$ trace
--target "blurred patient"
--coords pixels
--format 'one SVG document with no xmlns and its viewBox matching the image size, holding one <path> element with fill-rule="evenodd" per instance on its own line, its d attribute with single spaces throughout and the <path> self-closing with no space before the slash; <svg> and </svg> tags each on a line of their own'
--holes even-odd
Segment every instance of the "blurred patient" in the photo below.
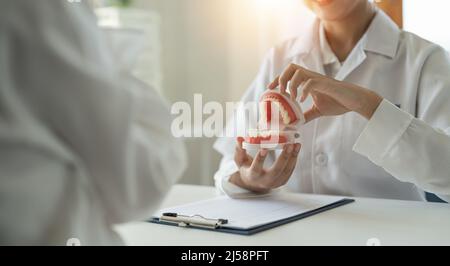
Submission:
<svg viewBox="0 0 450 266">
<path fill-rule="evenodd" d="M 163 197 L 185 168 L 185 152 L 183 144 L 178 140 L 171 137 L 170 126 L 171 117 L 167 106 L 153 90 L 131 76 L 128 70 L 122 67 L 116 53 L 96 26 L 96 20 L 90 9 L 83 3 L 48 0 L 33 1 L 25 0 L 0 0 L 0 241 L 0 245 L 17 244 L 35 245 L 44 244 L 65 245 L 67 240 L 76 238 L 84 245 L 121 244 L 121 240 L 111 226 L 129 221 L 145 219 L 151 216 Z"/>
</svg>

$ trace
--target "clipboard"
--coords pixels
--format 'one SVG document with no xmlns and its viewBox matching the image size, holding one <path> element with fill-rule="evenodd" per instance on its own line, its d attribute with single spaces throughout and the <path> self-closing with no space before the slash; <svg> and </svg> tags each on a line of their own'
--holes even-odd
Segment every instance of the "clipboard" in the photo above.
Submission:
<svg viewBox="0 0 450 266">
<path fill-rule="evenodd" d="M 306 218 L 314 215 L 346 205 L 354 202 L 354 199 L 344 198 L 328 204 L 297 214 L 274 220 L 266 223 L 253 226 L 246 228 L 229 227 L 229 220 L 226 218 L 208 218 L 200 214 L 188 215 L 184 215 L 180 213 L 168 212 L 164 212 L 160 215 L 152 218 L 149 222 L 163 225 L 183 227 L 195 229 L 206 230 L 218 232 L 250 236 L 282 225 Z"/>
</svg>

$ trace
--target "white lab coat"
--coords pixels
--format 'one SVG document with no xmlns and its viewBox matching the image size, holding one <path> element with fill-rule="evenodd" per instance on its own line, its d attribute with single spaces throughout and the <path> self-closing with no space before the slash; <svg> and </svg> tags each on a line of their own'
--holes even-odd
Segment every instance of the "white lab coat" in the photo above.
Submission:
<svg viewBox="0 0 450 266">
<path fill-rule="evenodd" d="M 442 198 L 448 200 L 450 195 L 450 109 L 450 58 L 444 49 L 411 33 L 400 30 L 382 11 L 378 11 L 368 30 L 343 64 L 335 78 L 353 83 L 374 90 L 386 99 L 369 122 L 356 113 L 349 113 L 339 117 L 323 117 L 301 127 L 302 147 L 297 166 L 286 188 L 296 192 L 410 200 L 424 200 L 424 190 L 436 193 Z M 242 98 L 244 102 L 257 101 L 269 83 L 290 63 L 295 63 L 311 70 L 325 74 L 319 43 L 319 34 L 320 24 L 317 20 L 310 32 L 304 36 L 286 42 L 270 51 L 253 83 Z M 223 156 L 220 167 L 215 176 L 217 187 L 223 192 L 233 197 L 247 196 L 248 192 L 235 186 L 228 182 L 229 176 L 238 170 L 233 160 L 235 140 L 231 138 L 222 138 L 215 143 L 215 147 Z M 310 98 L 302 107 L 306 111 L 313 104 Z M 269 166 L 274 160 L 273 155 L 266 162 Z"/>
<path fill-rule="evenodd" d="M 170 128 L 171 118 L 168 107 L 153 90 L 131 76 L 123 64 L 128 58 L 120 58 L 125 51 L 116 50 L 105 41 L 105 37 L 96 25 L 95 16 L 84 3 L 48 0 L 33 1 L 25 0 L 2 0 L 0 12 L 0 244 L 48 244 L 65 245 L 68 239 L 77 237 L 83 245 L 118 244 L 122 243 L 111 226 L 124 222 L 149 218 L 164 196 L 186 166 L 184 148 L 180 141 L 171 137 Z"/>
</svg>

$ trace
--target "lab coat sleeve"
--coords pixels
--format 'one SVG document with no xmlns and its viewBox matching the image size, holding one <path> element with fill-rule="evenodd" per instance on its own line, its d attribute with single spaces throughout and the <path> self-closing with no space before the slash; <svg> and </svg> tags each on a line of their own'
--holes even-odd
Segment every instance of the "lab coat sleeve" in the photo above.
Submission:
<svg viewBox="0 0 450 266">
<path fill-rule="evenodd" d="M 224 136 L 217 140 L 214 145 L 215 150 L 217 151 L 223 156 L 218 170 L 214 176 L 216 188 L 217 188 L 219 193 L 225 194 L 233 198 L 237 198 L 254 197 L 256 194 L 235 185 L 229 182 L 230 176 L 238 171 L 238 168 L 234 161 L 234 155 L 237 142 L 236 141 L 236 136 Z M 271 49 L 264 59 L 259 71 L 256 77 L 241 99 L 241 103 L 243 104 L 251 102 L 258 103 L 261 95 L 265 91 L 268 84 L 275 78 L 273 73 L 275 49 Z M 237 132 L 236 126 L 235 115 L 234 117 L 229 118 L 225 132 Z M 272 152 L 266 159 L 265 164 L 269 165 L 273 164 L 275 156 Z"/>
<path fill-rule="evenodd" d="M 186 167 L 184 146 L 180 140 L 173 138 L 170 129 L 171 117 L 168 106 L 154 91 L 122 69 L 114 59 L 113 51 L 96 25 L 96 20 L 90 9 L 83 3 L 72 3 L 68 1 L 35 1 L 17 0 L 6 3 L 14 16 L 4 20 L 8 25 L 3 24 L 3 29 L 9 33 L 7 48 L 13 70 L 9 76 L 10 82 L 32 114 L 75 158 L 77 171 L 84 171 L 88 177 L 87 184 L 93 192 L 93 200 L 100 203 L 105 216 L 110 223 L 120 223 L 132 220 L 149 218 L 164 196 Z M 54 16 L 44 14 L 59 14 Z"/>
<path fill-rule="evenodd" d="M 418 105 L 417 118 L 398 108 L 387 100 L 383 100 L 370 120 L 354 146 L 354 151 L 366 156 L 373 162 L 382 167 L 388 172 L 401 181 L 413 183 L 423 190 L 436 194 L 446 201 L 450 201 L 450 80 L 449 76 L 450 70 L 450 60 L 447 52 L 440 48 L 436 48 L 431 54 L 424 64 L 421 77 L 417 103 Z"/>
</svg>

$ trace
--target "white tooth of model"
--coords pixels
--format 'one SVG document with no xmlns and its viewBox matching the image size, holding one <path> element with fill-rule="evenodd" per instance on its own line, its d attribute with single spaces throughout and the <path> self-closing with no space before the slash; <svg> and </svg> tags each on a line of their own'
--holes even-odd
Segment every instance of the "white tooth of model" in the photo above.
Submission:
<svg viewBox="0 0 450 266">
<path fill-rule="evenodd" d="M 291 119 L 285 107 L 276 99 L 274 99 L 274 100 L 270 102 L 271 106 L 271 121 L 277 121 L 280 119 L 280 115 L 282 121 L 285 125 L 289 125 L 291 123 Z M 265 101 L 260 103 L 260 113 L 261 119 L 266 119 L 268 114 L 267 109 L 267 101 Z M 263 123 L 266 121 L 262 121 Z"/>
</svg>

